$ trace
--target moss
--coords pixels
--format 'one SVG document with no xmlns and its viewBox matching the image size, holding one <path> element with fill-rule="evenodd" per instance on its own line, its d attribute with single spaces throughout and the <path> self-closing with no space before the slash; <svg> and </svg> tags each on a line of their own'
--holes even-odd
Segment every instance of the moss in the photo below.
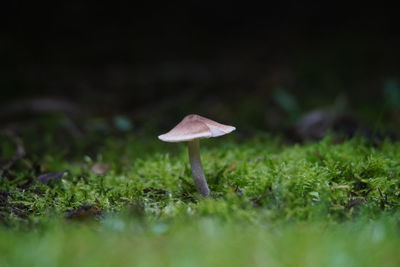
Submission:
<svg viewBox="0 0 400 267">
<path fill-rule="evenodd" d="M 387 141 L 377 148 L 359 137 L 336 145 L 329 136 L 320 142 L 301 145 L 286 145 L 265 135 L 246 142 L 238 142 L 233 139 L 207 140 L 203 142 L 202 155 L 205 173 L 209 181 L 213 196 L 209 205 L 215 205 L 218 215 L 220 203 L 244 213 L 257 214 L 254 218 L 272 220 L 305 220 L 319 216 L 327 216 L 337 219 L 352 216 L 361 209 L 371 209 L 371 216 L 380 211 L 395 211 L 398 205 L 400 160 L 400 144 Z M 165 144 L 152 140 L 126 136 L 118 139 L 107 139 L 94 156 L 80 155 L 70 158 L 46 154 L 40 160 L 43 171 L 67 171 L 69 174 L 50 184 L 39 184 L 29 161 L 8 173 L 13 179 L 5 177 L 1 180 L 1 185 L 9 194 L 7 206 L 23 205 L 28 217 L 44 216 L 50 212 L 61 216 L 68 210 L 84 205 L 95 205 L 107 212 L 120 211 L 129 204 L 138 202 L 143 203 L 146 215 L 162 217 L 181 205 L 187 206 L 193 214 L 203 214 L 202 206 L 204 202 L 195 192 L 190 174 L 185 144 Z M 97 162 L 104 162 L 110 165 L 110 169 L 103 175 L 92 173 L 91 166 Z M 173 212 L 174 216 L 185 215 L 185 211 Z M 154 190 L 163 190 L 163 193 L 153 193 Z M 14 217 L 11 207 L 8 216 Z"/>
<path fill-rule="evenodd" d="M 185 144 L 167 144 L 138 135 L 96 136 L 90 141 L 80 140 L 70 145 L 77 151 L 56 150 L 60 147 L 53 138 L 42 138 L 50 149 L 43 149 L 38 143 L 26 144 L 29 155 L 1 176 L 0 183 L 1 192 L 0 203 L 1 221 L 3 225 L 0 229 L 0 241 L 1 265 L 24 265 L 35 258 L 43 266 L 80 264 L 84 266 L 115 264 L 128 265 L 122 257 L 136 265 L 157 266 L 165 261 L 167 265 L 216 266 L 271 265 L 290 266 L 296 265 L 319 266 L 327 264 L 338 266 L 354 259 L 354 265 L 372 265 L 387 257 L 397 264 L 400 260 L 395 252 L 400 242 L 395 234 L 398 224 L 400 175 L 400 143 L 385 141 L 378 147 L 361 138 L 356 138 L 339 143 L 328 137 L 316 143 L 290 145 L 264 134 L 248 140 L 224 138 L 202 141 L 202 156 L 205 173 L 212 191 L 212 199 L 202 199 L 194 190 Z M 39 173 L 66 171 L 66 175 L 43 185 L 37 178 Z M 99 161 L 111 167 L 103 174 L 95 174 L 90 168 Z M 12 156 L 12 145 L 5 141 L 1 150 Z M 214 257 L 210 259 L 202 257 L 202 253 Z M 24 257 L 17 258 L 19 251 L 23 251 Z M 290 259 L 285 258 L 285 253 L 292 253 Z M 93 143 L 97 143 L 95 150 L 90 149 Z M 75 223 L 76 218 L 85 222 Z M 152 257 L 157 250 L 157 259 Z"/>
</svg>

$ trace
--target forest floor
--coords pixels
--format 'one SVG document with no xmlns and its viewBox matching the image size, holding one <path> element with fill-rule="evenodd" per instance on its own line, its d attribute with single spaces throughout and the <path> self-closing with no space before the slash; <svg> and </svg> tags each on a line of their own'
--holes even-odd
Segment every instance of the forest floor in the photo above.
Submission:
<svg viewBox="0 0 400 267">
<path fill-rule="evenodd" d="M 0 217 L 0 266 L 275 266 L 399 266 L 400 226 L 400 142 L 383 138 L 378 144 L 362 136 L 340 141 L 331 134 L 318 142 L 289 143 L 280 138 L 265 134 L 256 134 L 250 137 L 238 134 L 201 141 L 201 152 L 204 168 L 212 193 L 211 198 L 205 199 L 197 194 L 192 181 L 185 143 L 164 143 L 141 132 L 106 133 L 101 131 L 86 137 L 66 138 L 70 134 L 51 127 L 50 117 L 30 127 L 18 136 L 6 132 L 1 134 Z M 65 129 L 74 133 L 69 124 Z"/>
</svg>

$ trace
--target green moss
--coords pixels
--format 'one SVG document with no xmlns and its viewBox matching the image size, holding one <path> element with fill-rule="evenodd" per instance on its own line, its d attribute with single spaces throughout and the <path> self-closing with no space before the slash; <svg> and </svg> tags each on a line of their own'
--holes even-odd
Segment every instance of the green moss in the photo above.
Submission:
<svg viewBox="0 0 400 267">
<path fill-rule="evenodd" d="M 263 137 L 242 143 L 224 139 L 203 142 L 202 155 L 205 172 L 214 197 L 210 200 L 216 207 L 220 201 L 235 209 L 264 214 L 268 220 L 303 220 L 317 216 L 346 217 L 361 209 L 382 210 L 396 210 L 398 205 L 400 160 L 400 143 L 386 142 L 377 148 L 360 139 L 354 139 L 335 145 L 329 137 L 320 142 L 302 145 L 284 145 L 267 137 Z M 128 137 L 124 139 L 107 140 L 94 157 L 85 156 L 68 159 L 51 155 L 45 155 L 40 162 L 46 171 L 65 171 L 69 173 L 60 180 L 44 185 L 37 182 L 28 186 L 23 186 L 26 179 L 31 179 L 35 174 L 25 166 L 10 172 L 18 178 L 1 180 L 1 187 L 9 192 L 9 205 L 23 204 L 31 216 L 43 216 L 50 211 L 60 214 L 67 210 L 85 204 L 97 205 L 103 210 L 110 212 L 121 210 L 130 203 L 142 202 L 148 215 L 163 215 L 165 208 L 171 209 L 183 203 L 191 208 L 193 213 L 200 213 L 203 201 L 195 192 L 191 177 L 185 144 L 159 144 L 151 140 L 141 140 Z M 103 175 L 95 175 L 90 168 L 96 162 L 104 162 L 110 165 L 109 171 Z M 148 188 L 167 190 L 161 194 L 144 193 Z M 361 199 L 355 207 L 350 203 L 355 199 Z"/>
<path fill-rule="evenodd" d="M 400 241 L 397 236 L 400 186 L 400 143 L 385 141 L 378 148 L 360 137 L 337 144 L 329 136 L 320 142 L 300 145 L 288 145 L 275 138 L 260 136 L 247 141 L 224 138 L 203 141 L 201 150 L 205 173 L 212 191 L 212 199 L 202 199 L 194 190 L 185 144 L 168 144 L 136 135 L 116 137 L 102 137 L 92 141 L 103 140 L 94 153 L 86 142 L 70 144 L 78 148 L 75 153 L 68 151 L 56 153 L 56 142 L 45 138 L 52 146 L 48 151 L 35 144 L 25 144 L 34 157 L 28 157 L 19 163 L 0 179 L 0 185 L 4 194 L 0 209 L 3 225 L 0 232 L 0 266 L 24 266 L 34 261 L 41 266 L 104 266 L 108 265 L 181 266 L 262 266 L 267 265 L 290 266 L 343 266 L 343 262 L 351 266 L 372 266 L 387 258 L 389 267 L 400 262 L 397 251 Z M 85 205 L 92 205 L 101 211 L 101 217 L 91 216 L 96 220 L 78 224 L 65 219 L 70 210 L 78 209 Z M 42 185 L 36 178 L 35 164 L 40 164 L 41 172 L 68 171 L 61 179 Z M 111 167 L 104 175 L 96 175 L 90 168 L 97 162 L 107 163 Z M 12 146 L 6 141 L 2 150 L 12 155 Z"/>
</svg>

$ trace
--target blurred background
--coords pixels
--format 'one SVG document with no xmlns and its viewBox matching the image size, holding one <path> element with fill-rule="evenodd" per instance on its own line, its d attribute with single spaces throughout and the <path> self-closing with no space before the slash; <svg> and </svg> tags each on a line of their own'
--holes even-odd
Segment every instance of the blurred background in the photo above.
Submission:
<svg viewBox="0 0 400 267">
<path fill-rule="evenodd" d="M 283 135 L 289 140 L 299 141 L 320 139 L 331 130 L 351 137 L 358 132 L 370 138 L 396 138 L 400 128 L 399 29 L 398 11 L 395 7 L 366 1 L 361 4 L 310 3 L 294 1 L 273 1 L 258 5 L 242 2 L 189 1 L 178 3 L 143 1 L 130 4 L 70 1 L 42 5 L 31 1 L 9 1 L 1 7 L 2 28 L 0 36 L 1 65 L 0 82 L 0 128 L 21 129 L 39 117 L 57 114 L 66 130 L 73 136 L 80 136 L 88 130 L 131 132 L 137 130 L 147 130 L 156 135 L 168 130 L 187 114 L 196 113 L 227 124 L 236 125 L 243 135 L 259 132 L 269 132 Z"/>
</svg>

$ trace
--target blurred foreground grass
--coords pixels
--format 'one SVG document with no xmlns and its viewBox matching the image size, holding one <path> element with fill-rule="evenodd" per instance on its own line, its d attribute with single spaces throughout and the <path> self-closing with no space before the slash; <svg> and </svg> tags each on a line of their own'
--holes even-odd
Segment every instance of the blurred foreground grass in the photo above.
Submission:
<svg viewBox="0 0 400 267">
<path fill-rule="evenodd" d="M 339 224 L 327 224 L 323 222 L 301 223 L 286 225 L 258 225 L 233 222 L 222 222 L 216 219 L 206 218 L 195 220 L 166 223 L 156 222 L 144 223 L 116 217 L 106 219 L 98 224 L 67 224 L 63 222 L 54 222 L 46 224 L 44 228 L 21 232 L 3 229 L 0 232 L 0 266 L 7 266 L 398 266 L 400 261 L 398 250 L 400 243 L 397 219 L 386 217 L 373 222 L 364 220 Z"/>
<path fill-rule="evenodd" d="M 94 137 L 78 144 L 57 141 L 57 135 L 46 134 L 40 142 L 30 138 L 35 135 L 22 136 L 29 154 L 11 169 L 3 173 L 0 182 L 1 189 L 0 266 L 271 266 L 398 266 L 400 262 L 399 245 L 400 143 L 385 140 L 378 145 L 360 137 L 339 143 L 330 137 L 316 143 L 288 145 L 278 139 L 263 135 L 249 139 L 224 137 L 202 142 L 202 155 L 205 172 L 212 191 L 212 199 L 203 199 L 197 195 L 192 182 L 185 144 L 167 144 L 138 135 L 124 135 L 117 137 Z M 12 143 L 4 141 L 1 148 L 4 158 L 14 154 Z M 42 174 L 57 173 L 48 181 L 39 180 Z"/>
</svg>

